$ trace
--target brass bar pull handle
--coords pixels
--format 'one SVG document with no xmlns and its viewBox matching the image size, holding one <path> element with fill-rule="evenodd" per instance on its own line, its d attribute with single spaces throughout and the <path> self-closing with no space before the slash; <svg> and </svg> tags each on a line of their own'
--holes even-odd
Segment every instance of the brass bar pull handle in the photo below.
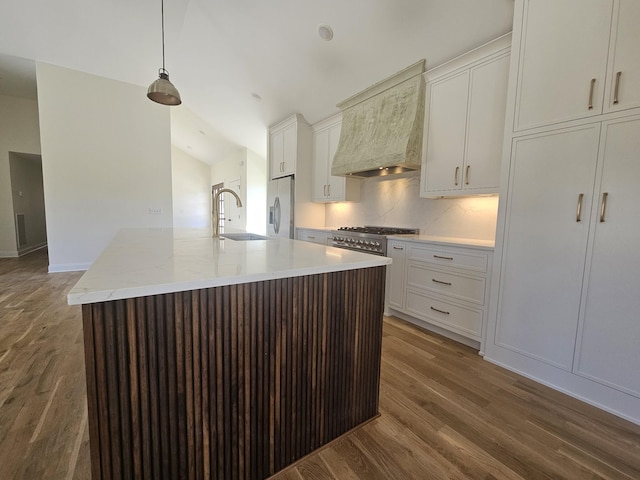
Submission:
<svg viewBox="0 0 640 480">
<path fill-rule="evenodd" d="M 576 222 L 581 222 L 581 218 L 582 202 L 584 195 L 585 194 L 581 193 L 578 196 L 578 200 L 576 214 Z"/>
<path fill-rule="evenodd" d="M 469 185 L 469 179 L 470 165 L 468 165 L 466 166 L 465 179 L 465 184 L 468 185 Z"/>
<path fill-rule="evenodd" d="M 455 258 L 451 257 L 448 257 L 436 255 L 434 253 L 433 257 L 439 259 L 449 260 L 453 260 Z"/>
<path fill-rule="evenodd" d="M 450 315 L 450 312 L 445 311 L 437 309 L 431 306 L 430 309 L 437 312 L 448 315 Z"/>
<path fill-rule="evenodd" d="M 394 246 L 393 245 L 393 249 L 398 250 L 404 250 L 404 247 Z"/>
<path fill-rule="evenodd" d="M 589 100 L 588 109 L 591 110 L 593 109 L 593 99 L 594 91 L 596 80 L 597 79 L 593 78 L 590 85 Z"/>
<path fill-rule="evenodd" d="M 606 211 L 606 207 L 608 195 L 607 191 L 602 194 L 602 200 L 600 214 L 600 222 L 603 223 L 605 222 Z"/>
<path fill-rule="evenodd" d="M 446 282 L 435 279 L 432 279 L 432 282 L 444 285 L 450 286 L 453 284 L 450 282 Z"/>
<path fill-rule="evenodd" d="M 454 185 L 457 186 L 458 184 L 458 175 L 460 168 L 461 167 L 456 167 L 454 175 Z"/>
<path fill-rule="evenodd" d="M 618 71 L 616 75 L 615 85 L 614 94 L 613 104 L 616 105 L 619 103 L 618 94 L 619 94 L 619 90 L 620 78 L 622 74 L 622 71 Z"/>
</svg>

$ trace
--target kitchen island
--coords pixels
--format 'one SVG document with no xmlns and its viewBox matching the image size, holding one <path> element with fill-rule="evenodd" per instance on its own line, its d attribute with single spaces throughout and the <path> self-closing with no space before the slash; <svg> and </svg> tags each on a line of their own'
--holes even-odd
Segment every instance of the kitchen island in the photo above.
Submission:
<svg viewBox="0 0 640 480">
<path fill-rule="evenodd" d="M 391 259 L 285 239 L 239 241 L 214 239 L 200 233 L 168 229 L 123 229 L 68 294 L 69 304 L 82 304 L 92 478 L 195 478 L 264 479 L 314 450 L 377 415 L 385 269 Z"/>
</svg>

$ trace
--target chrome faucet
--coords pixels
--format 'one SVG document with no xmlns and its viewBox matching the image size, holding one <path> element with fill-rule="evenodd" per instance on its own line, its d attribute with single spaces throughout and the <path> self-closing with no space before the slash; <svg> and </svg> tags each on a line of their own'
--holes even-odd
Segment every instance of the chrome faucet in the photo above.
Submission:
<svg viewBox="0 0 640 480">
<path fill-rule="evenodd" d="M 232 194 L 236 199 L 236 203 L 237 207 L 242 207 L 242 203 L 240 197 L 233 190 L 224 188 L 218 191 L 215 195 L 213 199 L 213 215 L 214 229 L 213 238 L 220 238 L 219 229 L 219 196 L 223 193 L 227 192 Z"/>
</svg>

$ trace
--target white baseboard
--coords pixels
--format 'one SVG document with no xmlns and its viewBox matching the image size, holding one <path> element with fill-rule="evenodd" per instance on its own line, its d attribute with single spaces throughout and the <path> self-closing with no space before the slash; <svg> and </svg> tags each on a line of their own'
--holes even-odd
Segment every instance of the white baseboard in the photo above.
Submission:
<svg viewBox="0 0 640 480">
<path fill-rule="evenodd" d="M 10 251 L 0 251 L 0 258 L 15 258 L 26 255 L 33 252 L 47 247 L 47 242 L 33 246 L 24 248 L 25 249 Z"/>
<path fill-rule="evenodd" d="M 47 243 L 45 242 L 40 244 L 22 249 L 18 250 L 18 255 L 21 256 L 26 255 L 33 252 L 47 247 Z"/>
<path fill-rule="evenodd" d="M 48 272 L 51 273 L 73 272 L 78 271 L 86 271 L 90 267 L 91 263 L 78 263 L 74 264 L 58 264 L 56 265 L 50 264 L 48 268 Z"/>
<path fill-rule="evenodd" d="M 614 389 L 558 368 L 495 345 L 489 345 L 484 359 L 492 363 L 570 396 L 634 423 L 640 425 L 640 398 L 631 395 Z"/>
</svg>

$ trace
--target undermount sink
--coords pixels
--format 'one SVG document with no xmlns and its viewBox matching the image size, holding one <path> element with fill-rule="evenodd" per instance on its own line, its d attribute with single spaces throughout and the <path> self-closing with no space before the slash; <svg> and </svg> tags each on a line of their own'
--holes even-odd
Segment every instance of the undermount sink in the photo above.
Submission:
<svg viewBox="0 0 640 480">
<path fill-rule="evenodd" d="M 268 240 L 269 237 L 251 233 L 227 233 L 220 235 L 220 239 L 227 239 L 237 241 L 243 241 L 264 240 Z"/>
</svg>

